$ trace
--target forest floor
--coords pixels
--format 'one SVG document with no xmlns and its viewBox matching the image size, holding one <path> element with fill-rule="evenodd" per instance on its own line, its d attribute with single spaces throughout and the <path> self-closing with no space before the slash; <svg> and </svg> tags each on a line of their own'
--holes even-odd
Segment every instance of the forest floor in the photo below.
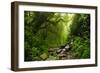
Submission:
<svg viewBox="0 0 100 73">
<path fill-rule="evenodd" d="M 69 59 L 73 59 L 74 57 L 73 52 L 72 54 L 71 47 L 68 45 L 67 45 L 63 48 L 50 48 L 49 51 L 50 56 L 48 57 L 53 57 L 51 58 L 56 57 L 54 59 L 64 60 Z"/>
</svg>

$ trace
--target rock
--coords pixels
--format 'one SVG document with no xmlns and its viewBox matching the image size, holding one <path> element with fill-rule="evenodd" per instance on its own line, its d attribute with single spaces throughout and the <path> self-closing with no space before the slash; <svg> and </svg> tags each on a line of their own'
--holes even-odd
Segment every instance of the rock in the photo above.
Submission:
<svg viewBox="0 0 100 73">
<path fill-rule="evenodd" d="M 59 57 L 66 57 L 66 54 L 58 54 Z"/>
<path fill-rule="evenodd" d="M 49 48 L 48 52 L 49 50 L 49 52 L 53 52 L 59 49 L 60 48 Z"/>
<path fill-rule="evenodd" d="M 53 48 L 48 48 L 50 49 L 47 51 L 52 52 L 55 50 Z"/>
<path fill-rule="evenodd" d="M 48 56 L 46 53 L 44 53 L 40 55 L 40 58 L 44 59 L 43 60 L 49 57 Z"/>
<path fill-rule="evenodd" d="M 62 48 L 62 51 L 66 51 L 65 47 L 63 50 Z"/>
<path fill-rule="evenodd" d="M 61 49 L 59 49 L 55 52 L 59 53 L 63 50 Z"/>
<path fill-rule="evenodd" d="M 68 45 L 64 47 L 67 49 L 71 47 Z"/>
<path fill-rule="evenodd" d="M 63 60 L 64 60 L 68 59 L 65 57 L 60 58 Z"/>
<path fill-rule="evenodd" d="M 50 55 L 48 59 L 47 57 L 47 60 L 56 60 L 58 58 Z"/>
<path fill-rule="evenodd" d="M 60 48 L 53 48 L 54 50 L 58 50 Z"/>
</svg>

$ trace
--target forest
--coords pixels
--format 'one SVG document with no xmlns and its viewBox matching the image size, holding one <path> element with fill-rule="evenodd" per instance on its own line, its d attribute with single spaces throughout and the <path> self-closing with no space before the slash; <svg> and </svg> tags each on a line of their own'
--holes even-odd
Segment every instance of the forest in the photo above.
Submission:
<svg viewBox="0 0 100 73">
<path fill-rule="evenodd" d="M 24 11 L 24 61 L 43 61 L 56 60 L 60 60 L 77 59 L 85 59 L 90 58 L 90 14 L 77 13 L 59 12 L 48 12 L 30 11 Z"/>
</svg>

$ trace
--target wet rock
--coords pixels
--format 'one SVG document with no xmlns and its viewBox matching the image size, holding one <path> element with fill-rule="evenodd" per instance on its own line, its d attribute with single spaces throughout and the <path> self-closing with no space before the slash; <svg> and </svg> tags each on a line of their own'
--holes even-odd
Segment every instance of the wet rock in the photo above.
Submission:
<svg viewBox="0 0 100 73">
<path fill-rule="evenodd" d="M 63 50 L 61 49 L 59 49 L 55 52 L 59 53 Z"/>
<path fill-rule="evenodd" d="M 58 54 L 59 57 L 66 57 L 66 54 Z"/>
<path fill-rule="evenodd" d="M 66 49 L 71 47 L 68 45 L 64 47 L 66 48 Z"/>
<path fill-rule="evenodd" d="M 49 48 L 48 52 L 53 52 L 55 50 L 53 48 Z"/>
</svg>

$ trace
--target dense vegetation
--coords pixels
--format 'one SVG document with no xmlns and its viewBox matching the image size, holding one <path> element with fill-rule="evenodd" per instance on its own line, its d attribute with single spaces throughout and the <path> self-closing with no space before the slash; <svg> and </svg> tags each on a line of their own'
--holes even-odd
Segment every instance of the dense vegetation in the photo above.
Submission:
<svg viewBox="0 0 100 73">
<path fill-rule="evenodd" d="M 23 32 L 25 33 L 24 36 L 25 36 L 24 41 L 25 39 L 24 43 L 25 53 L 24 55 L 25 61 L 32 61 L 49 60 L 54 60 L 71 59 L 85 59 L 90 57 L 90 15 L 88 14 L 67 13 L 53 12 L 41 12 L 25 11 L 24 14 L 25 31 Z"/>
</svg>

